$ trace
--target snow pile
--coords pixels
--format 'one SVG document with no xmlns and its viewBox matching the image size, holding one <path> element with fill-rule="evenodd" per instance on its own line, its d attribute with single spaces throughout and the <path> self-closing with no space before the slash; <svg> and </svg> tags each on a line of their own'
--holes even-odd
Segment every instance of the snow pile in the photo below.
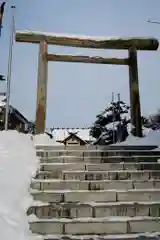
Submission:
<svg viewBox="0 0 160 240">
<path fill-rule="evenodd" d="M 126 140 L 126 141 L 114 144 L 112 145 L 134 145 L 138 146 L 137 145 L 141 146 L 143 145 L 148 146 L 146 145 L 151 146 L 160 146 L 160 130 L 155 130 L 157 131 L 150 130 L 146 136 L 142 138 L 136 137 L 132 136 L 134 135 L 129 135 L 127 139 Z"/>
<path fill-rule="evenodd" d="M 32 202 L 32 198 L 29 194 L 29 190 L 31 178 L 35 175 L 39 162 L 38 157 L 37 159 L 36 154 L 33 143 L 28 135 L 21 134 L 16 131 L 7 131 L 9 132 L 2 131 L 0 134 L 0 191 L 1 195 L 0 200 L 0 231 L 1 239 L 10 240 L 32 240 L 36 238 L 30 233 L 26 212 L 28 208 Z"/>
<path fill-rule="evenodd" d="M 56 142 L 56 140 L 55 139 L 51 139 L 47 134 L 39 134 L 35 136 L 34 140 L 34 144 L 37 145 L 44 145 L 42 146 L 48 145 L 46 146 L 50 145 L 48 146 L 55 145 L 64 145 L 62 143 Z"/>
</svg>

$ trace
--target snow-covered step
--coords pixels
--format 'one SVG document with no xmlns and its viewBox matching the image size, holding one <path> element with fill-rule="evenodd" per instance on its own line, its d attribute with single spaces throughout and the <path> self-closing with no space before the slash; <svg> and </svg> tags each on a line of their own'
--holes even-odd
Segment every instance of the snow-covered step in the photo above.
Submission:
<svg viewBox="0 0 160 240">
<path fill-rule="evenodd" d="M 46 158 L 55 157 L 75 157 L 82 156 L 85 154 L 81 151 L 71 150 L 68 151 L 64 150 L 56 151 L 58 150 L 37 150 L 36 153 L 38 157 Z M 85 156 L 90 156 L 90 151 L 87 151 L 88 154 Z M 95 156 L 97 156 L 97 154 L 95 151 Z"/>
<path fill-rule="evenodd" d="M 160 171 L 158 170 L 148 170 L 138 171 L 134 170 L 110 171 L 84 171 L 80 170 L 74 171 L 67 171 L 63 170 L 65 171 L 40 171 L 36 173 L 35 179 L 48 179 L 59 178 L 65 180 L 82 180 L 80 181 L 88 180 L 92 181 L 99 180 L 138 180 L 145 181 L 153 179 L 159 180 L 160 178 Z"/>
<path fill-rule="evenodd" d="M 68 203 L 75 202 L 82 202 L 80 203 L 93 201 L 98 202 L 102 202 L 131 201 L 159 201 L 160 199 L 160 189 L 133 189 L 131 190 L 102 190 L 98 191 L 78 190 L 60 190 L 62 191 L 54 190 L 47 190 L 43 191 L 33 190 L 30 191 L 32 196 L 33 196 L 34 200 L 44 202 L 64 202 Z"/>
<path fill-rule="evenodd" d="M 142 170 L 144 171 L 138 170 L 126 170 L 108 171 L 85 171 L 82 170 L 78 171 L 63 171 L 62 174 L 62 179 L 67 180 L 75 179 L 83 181 L 81 180 L 119 180 L 143 180 L 156 179 L 160 179 L 160 170 Z"/>
<path fill-rule="evenodd" d="M 118 162 L 120 163 L 105 163 L 95 164 L 89 163 L 91 164 L 86 164 L 86 168 L 85 169 L 89 171 L 100 171 L 107 170 L 109 171 L 114 170 L 143 170 L 147 169 L 152 170 L 160 170 L 160 163 L 156 162 L 132 162 L 128 163 L 122 162 Z"/>
<path fill-rule="evenodd" d="M 135 162 L 125 163 L 124 161 L 123 166 L 123 170 L 137 170 L 135 169 L 140 170 L 148 170 L 146 169 L 151 170 L 160 170 L 160 163 L 156 162 L 137 162 L 133 163 Z"/>
<path fill-rule="evenodd" d="M 85 170 L 86 168 L 85 164 L 83 163 L 41 163 L 40 166 L 40 172 L 44 171 L 45 172 L 49 172 L 50 176 L 53 178 L 60 178 L 61 176 L 61 172 L 64 170 Z"/>
<path fill-rule="evenodd" d="M 91 183 L 86 181 L 72 180 L 68 180 L 54 179 L 33 179 L 31 183 L 31 187 L 32 189 L 43 190 L 68 190 L 66 189 L 74 190 L 78 189 L 83 190 L 89 190 L 89 183 Z"/>
<path fill-rule="evenodd" d="M 75 149 L 71 148 L 54 149 L 50 148 L 36 150 L 41 162 L 39 171 L 36 177 L 31 184 L 31 194 L 34 200 L 40 201 L 39 205 L 34 204 L 28 211 L 30 222 L 31 229 L 33 233 L 42 234 L 46 240 L 61 239 L 66 239 L 78 240 L 82 239 L 89 240 L 96 238 L 92 235 L 97 235 L 97 240 L 110 239 L 135 239 L 144 232 L 157 232 L 160 228 L 160 165 L 158 161 L 160 154 L 153 151 L 130 150 L 128 151 L 109 151 L 104 154 L 100 150 L 87 149 L 83 147 Z M 152 239 L 156 235 L 147 234 L 146 239 Z M 34 219 L 30 218 L 35 214 Z"/>
<path fill-rule="evenodd" d="M 98 171 L 101 171 L 122 170 L 160 170 L 160 163 L 152 162 L 146 162 L 130 163 L 126 163 L 122 162 L 118 163 L 103 163 L 97 164 L 87 163 L 60 163 L 56 162 L 54 163 L 41 163 L 40 165 L 40 169 L 46 171 L 55 171 L 60 170 L 60 171 L 65 169 L 78 170 Z"/>
<path fill-rule="evenodd" d="M 122 163 L 103 163 L 97 164 L 81 163 L 77 162 L 79 163 L 42 163 L 40 164 L 41 168 L 39 169 L 46 171 L 55 171 L 57 169 L 61 170 L 67 168 L 65 169 L 82 170 L 90 170 L 92 171 L 97 170 L 101 171 L 106 170 L 122 170 L 124 169 L 124 165 L 122 161 Z M 151 163 L 151 165 L 153 164 L 158 165 L 155 163 Z M 131 167 L 133 167 L 132 165 Z M 143 168 L 143 165 L 142 166 Z"/>
<path fill-rule="evenodd" d="M 41 162 L 59 162 L 63 163 L 68 162 L 83 162 L 88 163 L 118 163 L 123 161 L 124 162 L 157 162 L 158 159 L 160 159 L 160 156 L 113 156 L 107 157 L 109 156 L 102 157 L 98 156 L 92 157 L 85 156 L 81 155 L 83 156 L 51 156 L 45 157 L 47 156 L 41 157 L 40 158 Z"/>
<path fill-rule="evenodd" d="M 99 190 L 118 189 L 116 190 L 123 189 L 145 189 L 150 188 L 148 189 L 155 188 L 159 188 L 160 190 L 160 180 L 137 181 L 135 180 L 99 180 L 89 181 L 71 180 L 51 179 L 34 179 L 31 184 L 31 188 L 39 190 L 68 190 L 66 189 L 75 190 Z"/>
<path fill-rule="evenodd" d="M 41 163 L 40 166 L 40 170 L 41 171 L 37 172 L 37 176 L 35 177 L 39 178 L 42 174 L 43 179 L 47 174 L 52 178 L 58 178 L 62 176 L 60 175 L 62 171 L 67 169 L 70 170 L 85 170 L 86 168 L 85 169 L 85 164 L 83 163 L 63 163 L 59 162 L 61 163 L 55 162 L 57 163 Z"/>
<path fill-rule="evenodd" d="M 129 234 L 118 234 L 97 235 L 61 235 L 47 235 L 43 236 L 43 240 L 78 240 L 113 240 L 159 240 L 160 236 L 160 232 L 150 233 L 146 232 L 148 233 Z M 40 237 L 42 236 L 41 234 Z"/>
<path fill-rule="evenodd" d="M 160 156 L 160 151 L 156 151 L 153 149 L 154 150 L 143 149 L 142 151 L 141 147 L 138 151 L 138 149 L 118 149 L 106 150 L 106 151 L 102 149 L 103 155 L 103 156 L 107 156 L 105 155 L 110 156 L 147 156 L 145 155 L 152 156 Z"/>
<path fill-rule="evenodd" d="M 92 234 L 90 235 L 97 234 L 123 234 L 130 233 L 153 232 L 158 232 L 160 229 L 160 218 L 148 217 L 132 217 L 134 218 L 126 217 L 110 217 L 108 218 L 90 218 L 70 219 L 64 218 L 60 219 L 54 218 L 56 219 L 40 219 L 38 220 L 30 221 L 30 229 L 31 229 L 33 233 L 45 235 L 50 234 L 77 234 L 75 235 L 82 234 L 80 235 L 87 234 Z"/>
<path fill-rule="evenodd" d="M 54 157 L 40 157 L 40 161 L 43 163 L 48 162 L 48 163 L 50 162 L 54 162 L 69 163 L 83 162 L 87 163 L 87 162 L 91 163 L 89 162 L 97 163 L 101 163 L 102 161 L 101 162 L 101 157 L 95 157 L 93 158 L 81 156 L 58 156 Z M 157 160 L 156 158 L 155 162 Z M 117 162 L 119 162 L 118 160 Z"/>
<path fill-rule="evenodd" d="M 86 169 L 86 165 L 83 163 L 60 163 L 56 162 L 58 163 L 41 163 L 40 166 L 40 170 L 43 171 L 54 171 L 67 169 L 76 170 L 84 170 Z"/>
<path fill-rule="evenodd" d="M 145 155 L 152 156 L 160 156 L 160 151 L 148 150 L 125 150 L 121 149 L 119 150 L 115 149 L 115 150 L 95 149 L 91 149 L 84 147 L 85 148 L 75 149 L 77 148 L 72 146 L 72 148 L 60 149 L 37 149 L 37 156 L 47 157 L 51 156 L 55 157 L 56 156 L 67 156 L 65 155 L 72 156 L 77 156 L 84 155 L 82 156 L 87 157 L 104 156 L 102 157 L 109 156 L 147 156 Z"/>
<path fill-rule="evenodd" d="M 74 218 L 91 217 L 93 218 L 119 216 L 117 217 L 124 216 L 134 217 L 139 216 L 145 216 L 160 217 L 160 201 L 158 202 L 153 202 L 147 201 L 149 202 L 113 202 L 97 203 L 93 202 L 87 203 L 64 203 L 50 204 L 46 205 L 46 204 L 39 206 L 31 206 L 28 211 L 28 215 L 34 214 L 39 218 Z"/>
</svg>

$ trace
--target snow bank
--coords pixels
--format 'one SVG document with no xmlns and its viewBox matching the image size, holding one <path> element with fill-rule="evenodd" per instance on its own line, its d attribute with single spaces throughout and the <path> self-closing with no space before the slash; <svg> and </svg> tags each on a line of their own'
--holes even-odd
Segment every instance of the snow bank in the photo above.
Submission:
<svg viewBox="0 0 160 240">
<path fill-rule="evenodd" d="M 141 138 L 137 137 L 132 136 L 134 135 L 129 135 L 127 139 L 126 140 L 126 141 L 120 143 L 112 144 L 115 145 L 132 145 L 137 146 L 137 145 L 141 146 L 143 145 L 148 146 L 146 145 L 151 146 L 160 146 L 160 130 L 155 130 L 157 131 L 150 130 L 146 136 Z"/>
<path fill-rule="evenodd" d="M 34 141 L 34 143 L 37 147 L 37 145 L 41 145 L 45 146 L 45 145 L 49 146 L 54 145 L 60 145 L 64 146 L 64 144 L 58 142 L 57 143 L 55 139 L 51 139 L 47 134 L 39 134 L 35 136 Z"/>
<path fill-rule="evenodd" d="M 29 136 L 19 133 L 15 131 L 7 131 L 9 132 L 2 131 L 0 134 L 0 195 L 1 193 L 0 202 L 0 231 L 1 239 L 10 240 L 32 240 L 36 238 L 31 234 L 29 229 L 28 220 L 26 214 L 28 208 L 32 202 L 32 199 L 29 193 L 30 182 L 32 177 L 36 172 L 39 163 L 33 144 Z"/>
</svg>

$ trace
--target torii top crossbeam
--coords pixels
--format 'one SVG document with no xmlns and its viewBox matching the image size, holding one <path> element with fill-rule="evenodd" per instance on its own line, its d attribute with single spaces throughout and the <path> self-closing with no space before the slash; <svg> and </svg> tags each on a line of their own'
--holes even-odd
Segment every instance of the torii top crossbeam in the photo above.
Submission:
<svg viewBox="0 0 160 240">
<path fill-rule="evenodd" d="M 105 49 L 115 49 L 119 50 L 128 49 L 131 47 L 135 47 L 138 50 L 157 50 L 159 45 L 159 41 L 157 39 L 153 38 L 125 38 L 115 37 L 111 38 L 105 37 L 91 37 L 87 36 L 69 35 L 65 35 L 52 33 L 48 33 L 35 31 L 16 31 L 16 41 L 18 42 L 22 42 L 35 43 L 35 44 L 39 43 L 43 40 L 45 40 L 48 44 L 55 45 L 63 46 L 76 47 L 90 48 Z"/>
</svg>

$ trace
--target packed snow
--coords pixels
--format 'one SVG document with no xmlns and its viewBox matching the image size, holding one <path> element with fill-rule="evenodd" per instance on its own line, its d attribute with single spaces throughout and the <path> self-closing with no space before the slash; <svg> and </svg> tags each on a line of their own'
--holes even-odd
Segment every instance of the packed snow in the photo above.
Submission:
<svg viewBox="0 0 160 240">
<path fill-rule="evenodd" d="M 49 146 L 56 145 L 60 146 L 60 145 L 64 146 L 64 144 L 62 143 L 57 142 L 55 139 L 51 139 L 47 134 L 38 134 L 40 135 L 36 135 L 33 140 L 33 141 L 36 146 L 42 145 L 43 146 L 47 146 L 45 145 Z"/>
<path fill-rule="evenodd" d="M 137 137 L 134 136 L 130 134 L 127 138 L 126 141 L 115 143 L 117 144 L 111 144 L 114 145 L 132 145 L 134 146 L 139 145 L 143 146 L 142 145 L 148 146 L 146 145 L 153 146 L 157 146 L 157 148 L 160 147 L 160 130 L 156 130 L 156 131 L 149 129 L 143 129 L 145 133 L 145 136 L 141 138 Z M 64 144 L 62 143 L 57 142 L 55 138 L 51 139 L 47 134 L 39 134 L 34 137 L 33 142 L 36 146 L 64 146 Z"/>
<path fill-rule="evenodd" d="M 149 131 L 148 132 L 145 137 L 141 138 L 137 137 L 132 136 L 134 135 L 129 135 L 127 139 L 126 140 L 126 141 L 114 144 L 112 145 L 131 145 L 129 146 L 134 145 L 138 145 L 142 146 L 143 145 L 147 146 L 147 145 L 151 146 L 155 146 L 159 147 L 160 145 L 160 130 L 156 130 L 156 131 L 151 130 Z"/>
<path fill-rule="evenodd" d="M 1 131 L 0 134 L 0 190 L 1 194 L 0 201 L 0 229 L 1 239 L 8 240 L 33 240 L 38 238 L 32 235 L 29 229 L 28 219 L 26 214 L 27 208 L 31 205 L 33 200 L 29 194 L 28 190 L 30 186 L 31 179 L 35 174 L 38 167 L 39 163 L 34 147 L 33 142 L 30 137 L 30 136 L 18 133 L 17 131 Z"/>
</svg>

